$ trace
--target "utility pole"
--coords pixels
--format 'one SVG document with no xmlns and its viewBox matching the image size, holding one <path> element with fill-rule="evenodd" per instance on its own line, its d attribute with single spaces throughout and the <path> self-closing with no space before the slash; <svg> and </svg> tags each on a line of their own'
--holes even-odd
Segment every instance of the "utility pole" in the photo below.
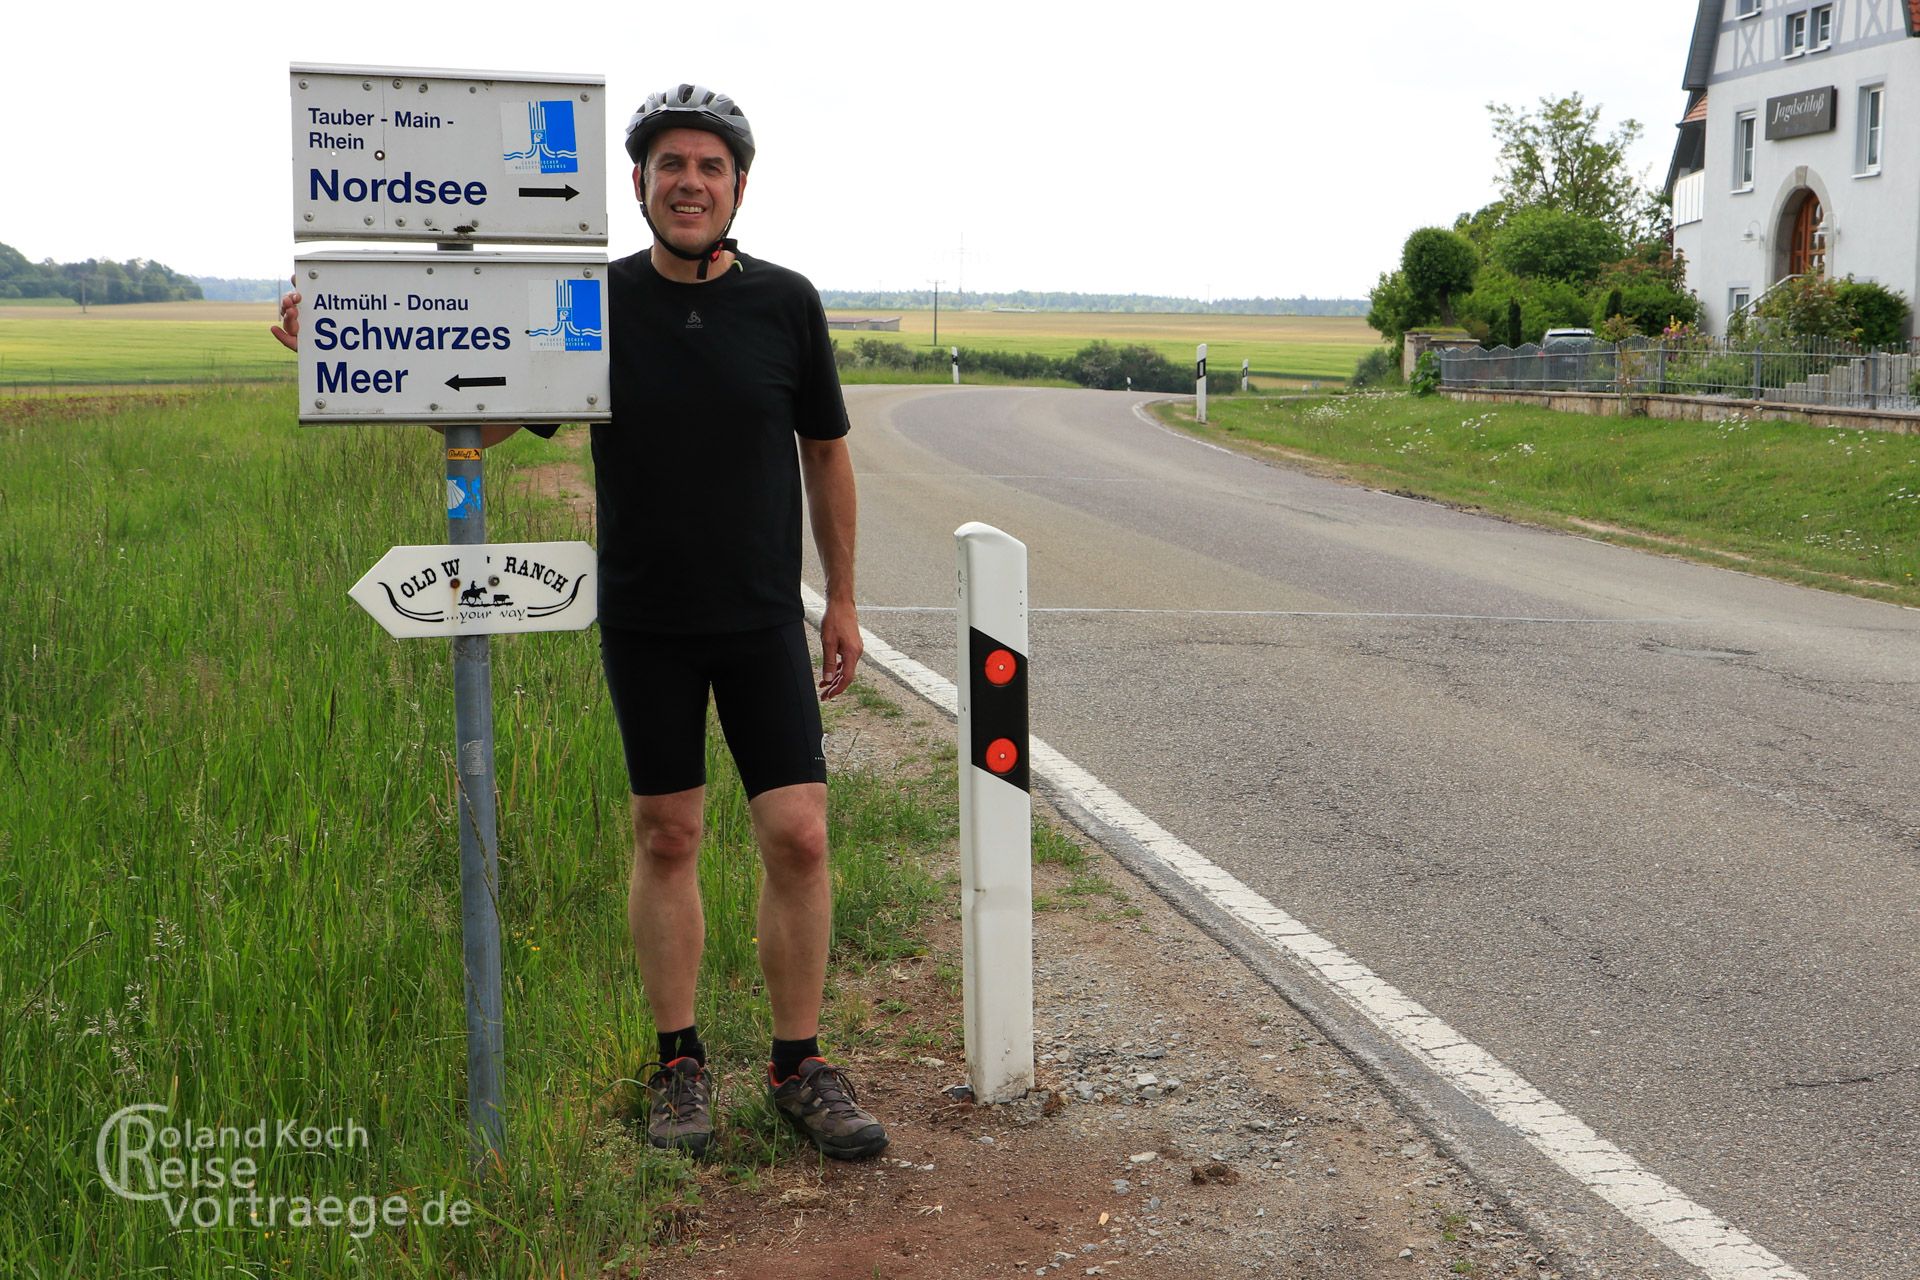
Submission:
<svg viewBox="0 0 1920 1280">
<path fill-rule="evenodd" d="M 939 344 L 938 325 L 940 280 L 935 279 L 931 281 L 933 288 L 933 332 L 931 345 L 936 348 Z"/>
</svg>

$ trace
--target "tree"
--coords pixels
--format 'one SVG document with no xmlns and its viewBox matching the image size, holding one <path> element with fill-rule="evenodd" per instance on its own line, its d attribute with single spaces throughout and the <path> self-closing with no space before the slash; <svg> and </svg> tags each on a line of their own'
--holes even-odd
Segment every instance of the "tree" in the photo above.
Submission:
<svg viewBox="0 0 1920 1280">
<path fill-rule="evenodd" d="M 1607 223 L 1622 240 L 1639 240 L 1651 227 L 1650 196 L 1644 183 L 1627 168 L 1627 151 L 1644 133 L 1638 121 L 1626 118 L 1609 136 L 1599 132 L 1600 105 L 1588 107 L 1578 91 L 1560 99 L 1543 97 L 1534 111 L 1489 102 L 1495 139 L 1500 145 L 1498 188 L 1509 210 L 1542 206 Z"/>
<path fill-rule="evenodd" d="M 1367 314 L 1367 323 L 1398 349 L 1406 331 L 1432 317 L 1421 312 L 1420 305 L 1408 287 L 1403 272 L 1395 271 L 1390 273 L 1383 272 L 1370 295 L 1370 308 Z"/>
<path fill-rule="evenodd" d="M 1548 207 L 1532 207 L 1515 212 L 1493 236 L 1490 256 L 1495 263 L 1516 276 L 1564 280 L 1585 286 L 1593 283 L 1604 267 L 1622 257 L 1622 240 L 1606 222 Z"/>
<path fill-rule="evenodd" d="M 1444 228 L 1430 227 L 1417 230 L 1409 236 L 1403 247 L 1401 272 L 1407 288 L 1422 310 L 1437 314 L 1448 325 L 1456 324 L 1452 303 L 1453 296 L 1470 289 L 1480 263 L 1480 253 L 1466 236 Z"/>
</svg>

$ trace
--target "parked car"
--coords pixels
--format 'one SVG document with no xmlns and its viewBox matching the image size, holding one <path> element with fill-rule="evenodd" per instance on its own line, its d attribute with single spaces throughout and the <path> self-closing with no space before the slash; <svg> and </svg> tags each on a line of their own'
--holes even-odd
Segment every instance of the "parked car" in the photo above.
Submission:
<svg viewBox="0 0 1920 1280">
<path fill-rule="evenodd" d="M 1551 328 L 1546 330 L 1542 340 L 1542 349 L 1554 349 L 1557 343 L 1561 349 L 1577 346 L 1582 348 L 1594 342 L 1594 331 L 1589 328 Z"/>
</svg>

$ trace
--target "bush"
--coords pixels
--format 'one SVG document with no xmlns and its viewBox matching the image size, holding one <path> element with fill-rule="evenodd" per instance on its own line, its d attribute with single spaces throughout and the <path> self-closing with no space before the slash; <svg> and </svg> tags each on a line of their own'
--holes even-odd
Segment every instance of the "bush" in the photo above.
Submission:
<svg viewBox="0 0 1920 1280">
<path fill-rule="evenodd" d="M 1657 335 L 1676 323 L 1696 324 L 1700 314 L 1699 300 L 1692 293 L 1677 290 L 1653 280 L 1645 280 L 1610 291 L 1592 311 L 1590 326 L 1597 330 L 1609 316 L 1609 310 L 1631 321 L 1637 332 Z"/>
<path fill-rule="evenodd" d="M 1442 375 L 1439 357 L 1436 352 L 1430 350 L 1421 354 L 1416 362 L 1412 377 L 1408 383 L 1409 389 L 1417 396 L 1429 396 L 1435 394 L 1441 385 Z"/>
<path fill-rule="evenodd" d="M 1754 310 L 1755 315 L 1772 322 L 1771 331 L 1777 337 L 1847 340 L 1852 337 L 1852 326 L 1840 303 L 1837 284 L 1829 278 L 1818 275 L 1804 275 L 1782 282 L 1769 293 Z"/>
<path fill-rule="evenodd" d="M 1855 280 L 1849 275 L 1836 286 L 1838 301 L 1859 343 L 1866 346 L 1891 347 L 1905 343 L 1909 307 L 1903 296 L 1876 283 Z"/>
<path fill-rule="evenodd" d="M 1369 351 L 1359 359 L 1348 384 L 1351 389 L 1359 389 L 1400 386 L 1403 382 L 1400 370 L 1400 361 L 1391 347 L 1380 347 Z"/>
</svg>

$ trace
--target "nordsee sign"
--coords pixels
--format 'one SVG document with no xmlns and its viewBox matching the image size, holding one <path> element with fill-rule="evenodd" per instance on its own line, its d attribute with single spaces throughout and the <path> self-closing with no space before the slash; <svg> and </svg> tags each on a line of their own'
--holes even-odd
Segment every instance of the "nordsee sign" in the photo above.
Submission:
<svg viewBox="0 0 1920 1280">
<path fill-rule="evenodd" d="M 294 239 L 298 240 L 356 239 L 540 243 L 599 245 L 607 240 L 603 78 L 303 65 L 291 66 Z"/>
<path fill-rule="evenodd" d="M 610 415 L 605 255 L 399 252 L 310 254 L 296 259 L 296 279 L 303 298 L 299 364 L 300 422 L 604 422 Z"/>
<path fill-rule="evenodd" d="M 1836 127 L 1836 87 L 1827 87 L 1806 92 L 1769 99 L 1766 103 L 1765 120 L 1765 137 L 1771 141 L 1830 132 Z"/>
</svg>

